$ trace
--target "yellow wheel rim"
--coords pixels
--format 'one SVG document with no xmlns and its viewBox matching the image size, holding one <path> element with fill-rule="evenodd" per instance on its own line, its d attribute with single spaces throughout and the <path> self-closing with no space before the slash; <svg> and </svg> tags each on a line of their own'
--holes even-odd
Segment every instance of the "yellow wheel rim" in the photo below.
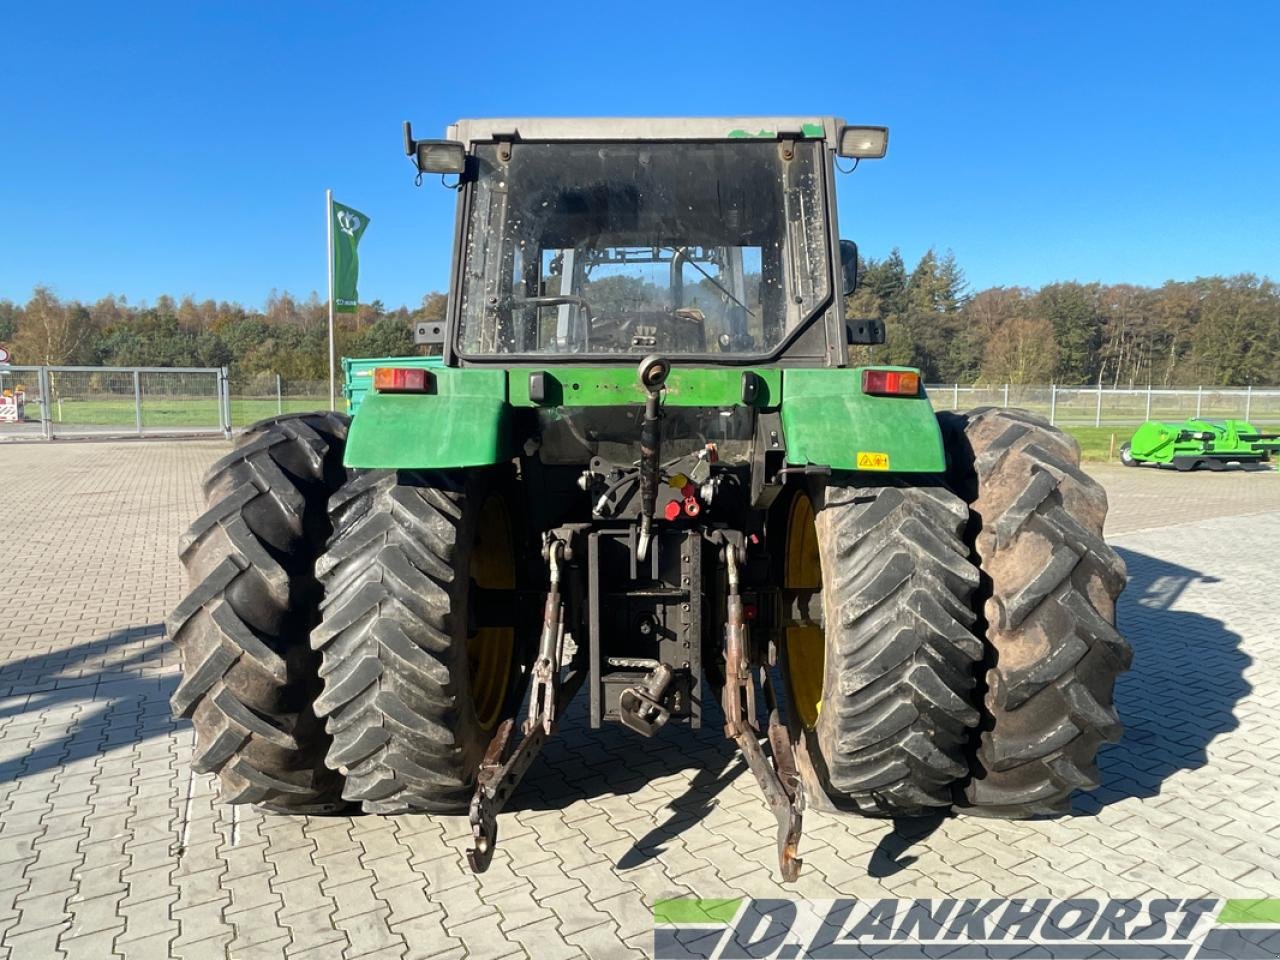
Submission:
<svg viewBox="0 0 1280 960">
<path fill-rule="evenodd" d="M 816 724 L 822 704 L 825 663 L 825 638 L 822 628 L 808 626 L 786 627 L 786 656 L 788 684 L 792 705 L 805 728 L 812 729 Z M 793 498 L 788 513 L 784 559 L 784 589 L 820 589 L 822 585 L 821 566 L 812 500 L 802 491 Z"/>
<path fill-rule="evenodd" d="M 468 661 L 471 696 L 478 720 L 485 729 L 495 727 L 505 701 L 509 685 L 516 632 L 510 627 L 486 627 L 468 639 Z M 475 586 L 491 589 L 513 589 L 515 585 L 515 564 L 510 516 L 505 503 L 499 495 L 491 495 L 484 503 L 477 521 L 476 535 L 471 554 L 470 575 Z"/>
</svg>

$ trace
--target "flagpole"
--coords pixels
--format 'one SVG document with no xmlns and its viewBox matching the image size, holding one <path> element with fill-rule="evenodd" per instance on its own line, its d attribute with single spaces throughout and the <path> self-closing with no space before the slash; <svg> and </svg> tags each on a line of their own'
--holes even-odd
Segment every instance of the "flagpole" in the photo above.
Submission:
<svg viewBox="0 0 1280 960">
<path fill-rule="evenodd" d="M 327 189 L 326 194 L 326 215 L 328 286 L 328 335 L 329 357 L 329 389 L 330 409 L 336 411 L 336 359 L 333 258 L 333 238 L 332 189 Z"/>
</svg>

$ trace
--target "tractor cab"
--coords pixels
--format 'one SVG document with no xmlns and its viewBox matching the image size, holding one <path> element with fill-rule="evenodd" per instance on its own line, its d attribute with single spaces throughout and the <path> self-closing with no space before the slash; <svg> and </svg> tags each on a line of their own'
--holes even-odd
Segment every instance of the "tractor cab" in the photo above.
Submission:
<svg viewBox="0 0 1280 960">
<path fill-rule="evenodd" d="M 444 331 L 431 331 L 422 342 L 442 341 L 447 365 L 635 360 L 648 354 L 719 363 L 760 363 L 781 357 L 804 365 L 843 366 L 847 339 L 841 302 L 854 283 L 857 249 L 837 237 L 833 175 L 836 154 L 857 158 L 883 155 L 888 133 L 882 128 L 849 127 L 837 118 L 514 120 L 462 121 L 451 127 L 446 141 L 417 141 L 406 128 L 406 148 L 423 172 L 453 171 L 459 178 L 460 203 L 449 321 Z"/>
</svg>

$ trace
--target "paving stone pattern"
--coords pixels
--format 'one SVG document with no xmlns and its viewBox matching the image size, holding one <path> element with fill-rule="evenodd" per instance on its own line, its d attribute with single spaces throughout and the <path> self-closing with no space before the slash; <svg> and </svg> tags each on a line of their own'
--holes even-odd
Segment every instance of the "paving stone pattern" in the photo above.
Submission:
<svg viewBox="0 0 1280 960">
<path fill-rule="evenodd" d="M 1118 692 L 1126 739 L 1103 753 L 1104 785 L 1077 801 L 1075 817 L 1045 822 L 1003 822 L 970 817 L 902 824 L 809 812 L 806 818 L 801 879 L 785 888 L 775 880 L 772 818 L 713 716 L 704 730 L 669 729 L 650 742 L 614 727 L 593 734 L 578 707 L 500 818 L 501 845 L 489 872 L 477 878 L 464 869 L 468 832 L 464 818 L 393 817 L 277 818 L 218 803 L 212 778 L 189 773 L 192 728 L 168 715 L 178 667 L 161 624 L 183 589 L 175 554 L 176 535 L 200 510 L 198 478 L 226 443 L 190 441 L 11 445 L 0 450 L 0 956 L 16 958 L 217 958 L 642 957 L 651 950 L 651 904 L 669 896 L 1279 896 L 1280 886 L 1280 614 L 1274 558 L 1280 539 L 1280 475 L 1262 472 L 1189 476 L 1102 468 L 1112 501 L 1112 532 L 1132 577 L 1119 616 L 1137 655 Z"/>
</svg>

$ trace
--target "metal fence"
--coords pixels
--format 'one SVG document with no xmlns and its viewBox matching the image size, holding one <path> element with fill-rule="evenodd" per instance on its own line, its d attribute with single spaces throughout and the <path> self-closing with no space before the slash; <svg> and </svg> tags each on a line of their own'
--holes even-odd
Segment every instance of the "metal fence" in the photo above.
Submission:
<svg viewBox="0 0 1280 960">
<path fill-rule="evenodd" d="M 231 388 L 227 368 L 193 368 L 46 366 L 0 366 L 0 439 L 102 436 L 223 435 L 272 415 L 324 409 L 328 403 L 327 381 L 287 381 L 274 374 L 260 374 Z M 1280 424 L 1280 387 L 1115 388 L 1092 386 L 931 384 L 927 388 L 935 409 L 961 410 L 984 405 L 1020 407 L 1040 414 L 1056 424 L 1067 426 L 1133 425 L 1148 419 L 1181 420 L 1192 416 L 1210 419 L 1239 418 L 1261 425 Z"/>
<path fill-rule="evenodd" d="M 285 413 L 306 412 L 327 409 L 329 404 L 329 381 L 289 381 L 276 374 L 264 373 L 232 386 L 230 401 L 230 422 L 232 427 L 238 429 L 264 418 Z M 339 398 L 339 410 L 345 409 L 345 401 Z"/>
<path fill-rule="evenodd" d="M 1147 387 L 1119 388 L 1092 386 L 1028 385 L 985 385 L 931 384 L 926 387 L 935 409 L 962 410 L 978 406 L 1018 407 L 1038 413 L 1058 425 L 1079 426 L 1134 425 L 1150 419 L 1177 421 L 1192 417 L 1208 419 L 1244 419 L 1256 424 L 1280 424 L 1280 388 L 1226 387 L 1164 388 Z"/>
<path fill-rule="evenodd" d="M 116 437 L 125 436 L 200 435 L 230 436 L 231 424 L 227 368 L 190 368 L 50 366 L 0 366 L 0 395 L 5 395 L 4 419 L 0 419 L 0 438 Z"/>
</svg>

